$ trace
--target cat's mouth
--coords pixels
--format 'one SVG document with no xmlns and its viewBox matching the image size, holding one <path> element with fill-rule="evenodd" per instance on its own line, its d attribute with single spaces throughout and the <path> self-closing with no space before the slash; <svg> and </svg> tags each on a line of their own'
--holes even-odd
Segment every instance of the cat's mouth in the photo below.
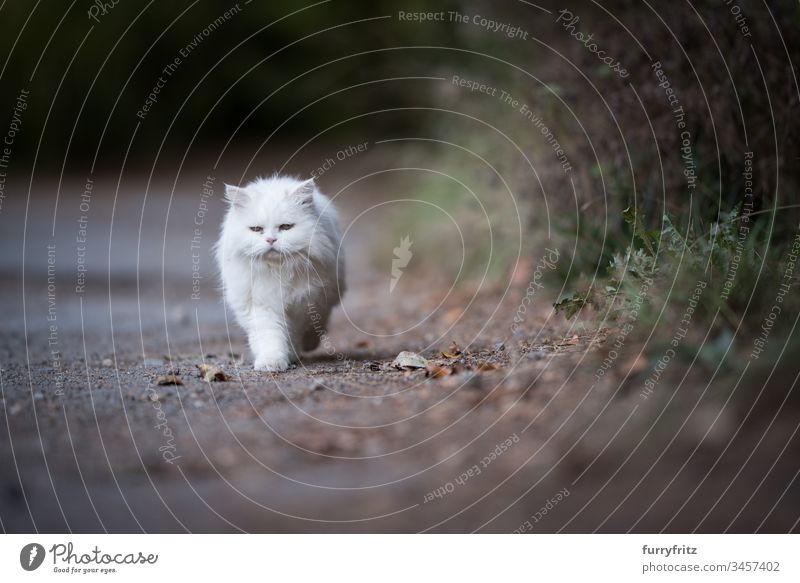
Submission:
<svg viewBox="0 0 800 583">
<path fill-rule="evenodd" d="M 265 249 L 252 249 L 252 257 L 261 260 L 272 263 L 289 261 L 304 253 L 300 251 L 292 251 L 281 249 L 274 247 L 270 247 Z"/>
</svg>

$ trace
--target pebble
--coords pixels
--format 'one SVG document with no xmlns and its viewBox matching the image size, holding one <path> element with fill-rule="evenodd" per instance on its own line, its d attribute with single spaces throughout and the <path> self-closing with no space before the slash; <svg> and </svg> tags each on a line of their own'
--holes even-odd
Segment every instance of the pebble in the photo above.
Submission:
<svg viewBox="0 0 800 583">
<path fill-rule="evenodd" d="M 392 363 L 394 367 L 405 369 L 418 369 L 425 368 L 428 363 L 425 358 L 413 352 L 407 351 L 401 351 Z"/>
</svg>

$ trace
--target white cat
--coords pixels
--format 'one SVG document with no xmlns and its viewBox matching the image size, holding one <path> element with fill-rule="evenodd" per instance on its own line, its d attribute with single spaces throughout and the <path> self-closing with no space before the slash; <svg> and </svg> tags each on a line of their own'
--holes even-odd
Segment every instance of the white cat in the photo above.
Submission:
<svg viewBox="0 0 800 583">
<path fill-rule="evenodd" d="M 276 175 L 270 178 L 257 179 L 243 187 L 226 185 L 225 197 L 229 204 L 215 252 L 221 274 L 225 300 L 246 332 L 257 370 L 286 371 L 291 361 L 297 361 L 299 352 L 314 350 L 325 333 L 330 312 L 345 291 L 344 266 L 338 217 L 331 201 L 316 188 L 313 178 L 305 181 Z"/>
</svg>

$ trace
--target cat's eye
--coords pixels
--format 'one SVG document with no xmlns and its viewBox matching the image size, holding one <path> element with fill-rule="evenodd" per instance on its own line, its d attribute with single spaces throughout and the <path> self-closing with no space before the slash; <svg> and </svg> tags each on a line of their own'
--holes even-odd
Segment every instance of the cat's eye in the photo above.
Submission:
<svg viewBox="0 0 800 583">
<path fill-rule="evenodd" d="M 263 231 L 263 227 L 259 226 L 252 226 L 251 225 L 250 230 L 257 233 L 262 233 Z"/>
<path fill-rule="evenodd" d="M 278 227 L 280 231 L 285 231 L 289 230 L 295 226 L 294 224 L 282 224 Z"/>
</svg>

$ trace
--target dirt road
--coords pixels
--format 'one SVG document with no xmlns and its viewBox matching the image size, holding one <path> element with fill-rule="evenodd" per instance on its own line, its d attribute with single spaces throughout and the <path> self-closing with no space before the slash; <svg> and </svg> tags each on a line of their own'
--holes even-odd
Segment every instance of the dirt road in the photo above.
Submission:
<svg viewBox="0 0 800 583">
<path fill-rule="evenodd" d="M 721 422 L 704 400 L 695 415 L 662 400 L 640 398 L 635 362 L 621 361 L 598 382 L 596 372 L 607 352 L 606 332 L 553 314 L 551 305 L 559 290 L 545 290 L 530 304 L 518 333 L 510 331 L 527 286 L 466 282 L 452 289 L 447 281 L 408 275 L 390 292 L 392 241 L 386 241 L 386 260 L 378 266 L 366 255 L 368 228 L 349 239 L 350 290 L 331 325 L 329 342 L 284 374 L 254 373 L 242 334 L 227 317 L 219 301 L 209 255 L 221 209 L 219 197 L 203 202 L 198 187 L 181 196 L 131 194 L 114 199 L 104 185 L 93 185 L 89 210 L 80 208 L 85 188 L 63 193 L 56 232 L 52 237 L 53 213 L 25 219 L 25 200 L 9 200 L 3 212 L 5 254 L 1 294 L 0 518 L 4 531 L 83 532 L 325 532 L 420 531 L 453 532 L 652 531 L 789 530 L 796 527 L 799 499 L 791 458 L 750 455 L 755 449 L 794 444 L 795 426 L 787 421 L 736 431 L 740 420 L 725 412 Z M 390 366 L 400 350 L 417 351 L 440 369 L 403 371 Z M 195 368 L 204 362 L 218 365 L 230 376 L 227 382 L 204 383 Z M 173 371 L 183 384 L 159 387 L 156 379 Z M 55 201 L 45 196 L 35 206 L 52 210 Z M 359 208 L 344 208 L 346 218 L 357 216 Z M 81 263 L 81 230 L 87 239 Z"/>
</svg>

